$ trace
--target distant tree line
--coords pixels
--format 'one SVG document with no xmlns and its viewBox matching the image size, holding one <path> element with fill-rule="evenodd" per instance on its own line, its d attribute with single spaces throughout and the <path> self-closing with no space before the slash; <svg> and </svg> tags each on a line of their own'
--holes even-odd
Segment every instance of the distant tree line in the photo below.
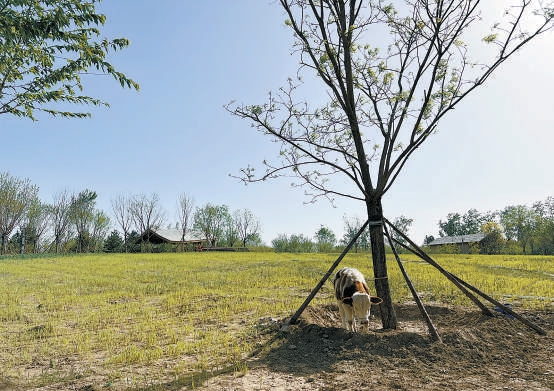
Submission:
<svg viewBox="0 0 554 391">
<path fill-rule="evenodd" d="M 161 228 L 171 228 L 180 230 L 183 239 L 191 231 L 200 232 L 208 241 L 210 246 L 261 246 L 261 223 L 250 210 L 244 209 L 231 212 L 228 206 L 208 204 L 194 208 L 194 200 L 185 193 L 179 194 L 177 201 L 177 221 L 169 224 L 165 212 L 156 193 L 151 194 L 119 195 L 111 200 L 111 217 L 105 212 L 99 209 L 96 204 L 98 196 L 95 191 L 88 189 L 77 192 L 62 191 L 54 195 L 51 203 L 44 202 L 38 196 L 39 188 L 28 179 L 17 178 L 6 172 L 0 172 L 0 254 L 29 253 L 61 253 L 74 252 L 81 253 L 107 251 L 112 252 L 147 251 L 151 249 L 147 244 L 148 238 L 141 240 L 142 233 Z"/>
<path fill-rule="evenodd" d="M 530 205 L 516 205 L 506 206 L 503 210 L 480 212 L 475 209 L 471 209 L 462 214 L 456 212 L 447 214 L 445 221 L 439 220 L 439 237 L 475 234 L 481 232 L 487 234 L 480 246 L 479 251 L 483 253 L 494 254 L 502 253 L 519 254 L 535 254 L 550 255 L 554 254 L 554 197 L 549 197 L 542 201 L 537 201 Z M 425 237 L 425 244 L 431 243 L 434 238 L 431 234 Z"/>
<path fill-rule="evenodd" d="M 261 246 L 261 223 L 249 209 L 231 211 L 227 205 L 216 205 L 209 203 L 197 208 L 193 199 L 185 193 L 178 194 L 176 205 L 176 221 L 168 223 L 166 214 L 156 193 L 149 194 L 119 195 L 111 200 L 111 216 L 96 206 L 98 195 L 94 190 L 87 189 L 77 192 L 62 191 L 54 195 L 50 203 L 42 201 L 38 196 L 39 188 L 27 178 L 23 179 L 15 177 L 6 172 L 0 172 L 0 254 L 14 253 L 119 252 L 151 251 L 146 240 L 140 240 L 142 233 L 161 228 L 171 228 L 180 230 L 183 239 L 192 231 L 200 232 L 210 246 Z M 473 208 L 464 213 L 452 212 L 438 222 L 439 237 L 483 233 L 487 236 L 474 251 L 489 254 L 507 253 L 514 254 L 554 254 L 554 196 L 530 205 L 512 205 L 498 211 L 480 212 Z M 344 216 L 344 236 L 339 240 L 331 229 L 322 225 L 315 232 L 313 238 L 303 234 L 280 234 L 270 243 L 276 252 L 324 252 L 339 251 L 350 242 L 365 222 L 360 218 Z M 368 251 L 371 247 L 368 229 L 355 242 L 352 251 Z M 401 215 L 393 220 L 393 224 L 407 235 L 414 220 Z M 424 245 L 434 241 L 434 235 L 426 235 Z M 395 240 L 404 241 L 399 236 L 392 233 Z"/>
<path fill-rule="evenodd" d="M 201 207 L 194 208 L 194 200 L 182 192 L 178 198 L 178 220 L 175 224 L 168 223 L 164 228 L 180 230 L 182 242 L 191 231 L 199 233 L 206 239 L 208 246 L 238 247 L 261 246 L 261 224 L 254 214 L 248 209 L 235 210 L 232 214 L 227 205 L 216 205 L 209 203 Z M 104 251 L 115 252 L 142 252 L 153 250 L 147 237 L 138 234 L 133 227 L 137 227 L 137 221 L 141 221 L 140 232 L 148 232 L 162 227 L 164 220 L 157 199 L 157 195 L 153 194 L 150 198 L 142 196 L 120 197 L 112 201 L 112 207 L 123 236 L 116 230 L 112 231 L 106 240 Z M 157 251 L 163 250 L 172 251 L 178 250 L 180 247 L 170 246 L 158 246 Z M 182 247 L 181 250 L 185 250 L 189 247 Z"/>
<path fill-rule="evenodd" d="M 284 234 L 279 234 L 278 237 L 272 240 L 272 247 L 277 252 L 325 252 L 342 251 L 354 238 L 365 222 L 361 219 L 357 217 L 350 217 L 344 216 L 344 236 L 338 241 L 335 234 L 330 228 L 321 225 L 315 233 L 313 239 L 303 234 L 294 234 L 290 235 Z M 353 244 L 352 251 L 357 252 L 369 251 L 371 247 L 369 230 L 366 228 Z M 401 215 L 393 220 L 393 224 L 402 232 L 407 235 L 414 220 Z M 396 234 L 392 237 L 402 242 L 406 241 Z"/>
<path fill-rule="evenodd" d="M 319 229 L 316 231 L 313 239 L 303 234 L 279 234 L 276 238 L 272 240 L 272 246 L 275 252 L 305 253 L 318 252 L 324 253 L 337 251 L 337 240 L 333 231 L 329 228 L 321 225 Z"/>
</svg>

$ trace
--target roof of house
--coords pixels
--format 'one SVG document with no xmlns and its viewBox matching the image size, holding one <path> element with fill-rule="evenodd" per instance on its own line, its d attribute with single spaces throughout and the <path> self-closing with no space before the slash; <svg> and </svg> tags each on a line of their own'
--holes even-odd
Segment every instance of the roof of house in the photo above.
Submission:
<svg viewBox="0 0 554 391">
<path fill-rule="evenodd" d="M 183 242 L 182 237 L 182 231 L 178 229 L 152 229 L 149 237 L 157 237 L 157 238 L 170 243 L 181 243 L 205 241 L 206 240 L 202 234 L 196 231 L 191 231 L 187 232 Z M 146 232 L 141 235 L 141 238 L 146 235 Z"/>
<path fill-rule="evenodd" d="M 434 240 L 428 246 L 440 245 L 453 244 L 468 243 L 472 243 L 479 242 L 484 239 L 486 235 L 483 233 L 479 233 L 475 234 L 463 235 L 455 236 L 451 236 L 441 237 Z"/>
</svg>

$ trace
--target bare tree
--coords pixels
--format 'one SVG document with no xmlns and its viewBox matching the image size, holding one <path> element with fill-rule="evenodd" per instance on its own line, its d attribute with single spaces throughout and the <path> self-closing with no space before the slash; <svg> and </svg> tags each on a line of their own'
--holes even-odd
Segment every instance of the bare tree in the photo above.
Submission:
<svg viewBox="0 0 554 391">
<path fill-rule="evenodd" d="M 116 221 L 122 231 L 125 249 L 127 252 L 127 240 L 132 228 L 133 217 L 131 212 L 131 208 L 132 198 L 128 196 L 124 195 L 118 195 L 117 197 L 111 200 L 112 211 Z"/>
<path fill-rule="evenodd" d="M 56 253 L 60 252 L 65 241 L 70 234 L 71 226 L 70 212 L 71 202 L 71 196 L 67 190 L 65 190 L 54 195 L 53 203 L 50 206 L 50 213 L 52 217 L 52 226 L 54 238 L 53 242 L 54 250 Z"/>
<path fill-rule="evenodd" d="M 237 233 L 239 238 L 245 248 L 249 239 L 260 233 L 261 227 L 259 221 L 250 210 L 246 209 L 236 210 L 233 214 L 233 222 Z"/>
<path fill-rule="evenodd" d="M 41 239 L 44 235 L 52 222 L 51 210 L 50 206 L 41 202 L 37 196 L 31 204 L 26 214 L 25 221 L 20 224 L 21 232 L 24 233 L 24 239 L 25 241 L 29 240 L 33 246 L 32 251 L 37 254 L 41 249 Z"/>
<path fill-rule="evenodd" d="M 403 215 L 400 216 L 393 219 L 393 225 L 401 231 L 404 235 L 408 236 L 409 230 L 414 220 Z M 406 240 L 400 235 L 396 232 L 392 232 L 391 237 L 392 239 L 404 244 L 407 244 Z"/>
<path fill-rule="evenodd" d="M 504 13 L 491 29 L 480 30 L 484 10 L 491 2 L 460 0 L 443 1 L 410 0 L 400 1 L 362 0 L 278 0 L 287 15 L 286 25 L 291 28 L 296 40 L 294 48 L 299 57 L 300 69 L 315 73 L 321 81 L 329 98 L 328 103 L 318 108 L 311 108 L 307 102 L 297 99 L 295 94 L 301 83 L 290 80 L 288 85 L 270 96 L 264 105 L 229 105 L 228 110 L 237 116 L 251 121 L 257 129 L 282 144 L 278 162 L 265 161 L 265 173 L 258 176 L 252 166 L 242 170 L 242 179 L 250 183 L 291 173 L 299 179 L 298 185 L 310 187 L 313 198 L 342 196 L 357 200 L 365 205 L 369 221 L 374 275 L 377 294 L 384 300 L 381 308 L 383 328 L 396 328 L 397 324 L 391 298 L 384 247 L 383 215 L 382 200 L 411 156 L 437 129 L 440 120 L 478 87 L 482 86 L 503 63 L 538 36 L 553 28 L 554 3 L 537 0 L 517 0 L 503 2 Z M 353 189 L 345 188 L 339 177 L 345 178 L 353 185 Z M 481 60 L 470 57 L 484 53 Z"/>
<path fill-rule="evenodd" d="M 69 211 L 70 222 L 74 225 L 77 235 L 77 252 L 88 252 L 92 243 L 91 230 L 95 216 L 95 208 L 97 196 L 96 192 L 89 189 L 85 189 L 77 194 L 72 196 Z"/>
<path fill-rule="evenodd" d="M 192 224 L 193 215 L 194 199 L 185 193 L 181 193 L 178 197 L 177 205 L 178 209 L 178 219 L 182 234 L 182 241 L 184 241 L 187 233 L 189 229 Z"/>
<path fill-rule="evenodd" d="M 225 225 L 223 229 L 223 236 L 222 238 L 228 247 L 234 247 L 235 243 L 239 242 L 240 241 L 239 236 L 239 234 L 234 223 L 232 216 L 229 215 L 229 217 L 225 223 Z"/>
<path fill-rule="evenodd" d="M 134 223 L 140 234 L 147 233 L 154 229 L 157 229 L 163 225 L 165 218 L 164 213 L 160 206 L 158 194 L 153 193 L 148 197 L 142 193 L 133 197 L 130 204 L 130 212 Z"/>
<path fill-rule="evenodd" d="M 108 216 L 101 210 L 94 210 L 93 217 L 90 226 L 90 250 L 94 252 L 101 251 L 104 240 L 108 232 L 110 225 L 110 220 Z"/>
<path fill-rule="evenodd" d="M 30 179 L 22 179 L 11 176 L 7 171 L 0 173 L 0 226 L 1 248 L 1 254 L 5 254 L 7 242 L 10 234 L 13 230 L 21 221 L 25 216 L 28 209 L 36 198 L 38 193 L 38 187 L 31 184 Z"/>
<path fill-rule="evenodd" d="M 363 221 L 358 217 L 350 217 L 344 216 L 344 228 L 345 232 L 342 240 L 341 241 L 341 245 L 347 246 L 356 236 L 361 227 L 364 225 L 365 221 Z M 354 247 L 356 254 L 360 247 L 365 250 L 370 249 L 370 242 L 369 233 L 367 228 L 358 238 L 354 243 Z"/>
</svg>

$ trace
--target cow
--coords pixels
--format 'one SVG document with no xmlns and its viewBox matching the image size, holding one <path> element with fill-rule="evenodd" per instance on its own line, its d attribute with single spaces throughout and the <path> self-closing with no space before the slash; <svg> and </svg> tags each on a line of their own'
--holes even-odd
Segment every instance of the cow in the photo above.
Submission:
<svg viewBox="0 0 554 391">
<path fill-rule="evenodd" d="M 356 321 L 362 325 L 366 325 L 369 330 L 369 320 L 371 304 L 379 304 L 382 300 L 377 297 L 371 297 L 368 286 L 362 273 L 357 269 L 345 267 L 340 270 L 335 274 L 334 283 L 335 292 L 343 327 L 349 330 L 357 332 Z"/>
</svg>

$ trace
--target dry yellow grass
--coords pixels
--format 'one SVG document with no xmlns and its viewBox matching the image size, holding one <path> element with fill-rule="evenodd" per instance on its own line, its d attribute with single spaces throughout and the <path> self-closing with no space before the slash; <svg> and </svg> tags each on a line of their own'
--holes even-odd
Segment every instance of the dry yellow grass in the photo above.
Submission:
<svg viewBox="0 0 554 391">
<path fill-rule="evenodd" d="M 210 253 L 186 253 L 182 254 L 120 254 L 0 259 L 0 383 L 19 389 L 68 384 L 76 379 L 89 378 L 98 384 L 118 389 L 153 387 L 161 382 L 173 381 L 224 368 L 240 371 L 247 371 L 244 359 L 271 335 L 266 318 L 283 318 L 296 310 L 336 258 L 334 254 Z M 552 257 L 538 257 L 441 255 L 435 257 L 444 267 L 498 299 L 513 302 L 519 307 L 552 309 L 554 293 L 554 263 Z M 423 293 L 424 300 L 460 304 L 466 301 L 448 281 L 429 266 L 411 257 L 406 257 L 405 265 L 417 289 Z M 390 261 L 390 276 L 394 300 L 400 302 L 411 299 L 396 265 Z M 371 280 L 370 260 L 368 254 L 350 254 L 342 264 L 359 268 Z M 332 287 L 328 282 L 317 296 L 313 304 L 333 302 Z"/>
</svg>

